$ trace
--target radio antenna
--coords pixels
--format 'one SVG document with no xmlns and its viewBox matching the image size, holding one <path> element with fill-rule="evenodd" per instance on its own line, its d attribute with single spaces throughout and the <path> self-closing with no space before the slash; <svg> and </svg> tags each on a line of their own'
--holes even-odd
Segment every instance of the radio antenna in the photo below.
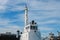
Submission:
<svg viewBox="0 0 60 40">
<path fill-rule="evenodd" d="M 26 0 L 25 9 L 25 26 L 28 25 L 28 9 L 27 4 L 28 0 Z"/>
</svg>

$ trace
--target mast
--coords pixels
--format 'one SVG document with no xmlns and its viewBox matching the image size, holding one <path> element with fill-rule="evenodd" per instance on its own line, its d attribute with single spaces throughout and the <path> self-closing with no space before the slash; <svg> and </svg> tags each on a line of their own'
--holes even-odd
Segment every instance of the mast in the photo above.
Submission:
<svg viewBox="0 0 60 40">
<path fill-rule="evenodd" d="M 28 23 L 28 9 L 26 4 L 25 7 L 25 27 Z"/>
</svg>

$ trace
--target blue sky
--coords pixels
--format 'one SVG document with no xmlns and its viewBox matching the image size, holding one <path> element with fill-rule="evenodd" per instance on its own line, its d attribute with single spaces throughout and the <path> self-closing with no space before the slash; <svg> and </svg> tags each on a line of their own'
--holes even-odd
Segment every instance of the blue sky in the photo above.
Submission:
<svg viewBox="0 0 60 40">
<path fill-rule="evenodd" d="M 28 6 L 29 12 L 28 11 L 29 15 L 28 13 L 29 17 L 29 23 L 31 20 L 35 20 L 37 23 L 39 28 L 39 32 L 40 31 L 42 36 L 46 36 L 49 34 L 47 33 L 53 32 L 56 36 L 57 34 L 57 30 L 60 31 L 59 28 L 60 30 L 60 0 L 28 0 L 28 3 L 26 0 L 0 0 L 0 33 L 7 32 L 8 32 L 16 33 L 17 30 L 21 30 L 22 31 L 24 27 L 24 8 L 26 3 L 26 1 Z"/>
</svg>

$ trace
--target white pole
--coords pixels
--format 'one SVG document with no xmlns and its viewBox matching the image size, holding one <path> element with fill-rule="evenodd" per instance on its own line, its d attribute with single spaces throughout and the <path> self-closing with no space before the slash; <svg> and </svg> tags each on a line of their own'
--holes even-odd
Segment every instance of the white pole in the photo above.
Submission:
<svg viewBox="0 0 60 40">
<path fill-rule="evenodd" d="M 25 7 L 25 27 L 28 23 L 28 9 L 26 4 Z"/>
</svg>

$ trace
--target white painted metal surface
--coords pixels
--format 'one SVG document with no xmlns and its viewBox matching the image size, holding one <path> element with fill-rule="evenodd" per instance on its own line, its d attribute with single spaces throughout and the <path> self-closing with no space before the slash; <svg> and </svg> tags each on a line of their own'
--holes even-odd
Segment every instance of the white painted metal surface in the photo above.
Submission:
<svg viewBox="0 0 60 40">
<path fill-rule="evenodd" d="M 41 40 L 41 35 L 39 31 L 38 33 L 38 28 L 35 22 L 33 20 L 29 25 L 28 22 L 28 8 L 26 6 L 25 11 L 25 25 L 23 34 L 21 34 L 21 39 L 19 40 Z"/>
</svg>

